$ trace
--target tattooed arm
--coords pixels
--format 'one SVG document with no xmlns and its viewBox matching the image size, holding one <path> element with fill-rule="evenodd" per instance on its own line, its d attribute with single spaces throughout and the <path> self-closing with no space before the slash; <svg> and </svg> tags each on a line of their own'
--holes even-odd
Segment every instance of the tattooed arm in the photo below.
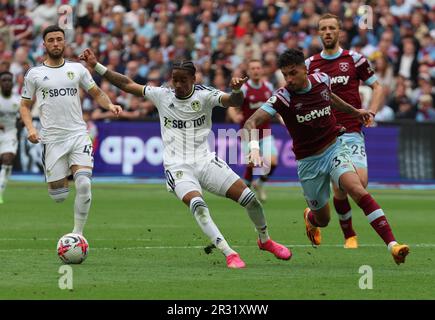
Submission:
<svg viewBox="0 0 435 320">
<path fill-rule="evenodd" d="M 114 71 L 109 70 L 105 67 L 98 63 L 94 54 L 90 49 L 86 49 L 80 56 L 80 60 L 81 59 L 85 61 L 89 67 L 94 68 L 95 70 L 112 84 L 124 91 L 138 96 L 142 97 L 143 95 L 144 86 L 137 83 L 128 77 Z"/>
</svg>

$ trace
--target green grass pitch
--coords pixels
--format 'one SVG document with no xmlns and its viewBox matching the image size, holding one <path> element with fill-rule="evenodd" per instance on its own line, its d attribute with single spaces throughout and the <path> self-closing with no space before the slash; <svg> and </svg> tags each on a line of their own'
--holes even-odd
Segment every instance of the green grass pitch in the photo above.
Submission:
<svg viewBox="0 0 435 320">
<path fill-rule="evenodd" d="M 265 209 L 272 238 L 291 247 L 293 254 L 291 261 L 277 260 L 270 254 L 256 248 L 256 233 L 244 209 L 230 200 L 217 197 L 210 194 L 205 195 L 213 218 L 230 244 L 238 251 L 248 266 L 242 270 L 227 270 L 223 255 L 216 251 L 208 255 L 202 250 L 209 243 L 196 224 L 188 209 L 161 185 L 93 184 L 93 204 L 84 235 L 90 243 L 89 256 L 83 264 L 73 266 L 73 290 L 61 290 L 58 285 L 61 262 L 56 254 L 57 238 L 72 230 L 74 189 L 65 203 L 57 204 L 50 199 L 44 183 L 11 182 L 4 196 L 5 204 L 0 206 L 0 299 L 208 299 L 212 300 L 233 299 L 289 300 L 298 299 L 435 299 L 435 231 L 435 191 L 375 190 L 370 191 L 384 209 L 397 239 L 410 245 L 411 251 L 405 264 L 397 266 L 381 240 L 371 228 L 361 210 L 352 203 L 354 223 L 361 247 L 355 251 L 342 249 L 342 235 L 334 212 L 329 226 L 322 230 L 323 242 L 319 248 L 312 248 L 306 238 L 302 214 L 305 205 L 300 188 L 267 187 L 269 197 Z M 373 273 L 373 289 L 360 289 L 359 282 L 363 274 L 358 272 L 362 265 L 371 266 Z"/>
</svg>

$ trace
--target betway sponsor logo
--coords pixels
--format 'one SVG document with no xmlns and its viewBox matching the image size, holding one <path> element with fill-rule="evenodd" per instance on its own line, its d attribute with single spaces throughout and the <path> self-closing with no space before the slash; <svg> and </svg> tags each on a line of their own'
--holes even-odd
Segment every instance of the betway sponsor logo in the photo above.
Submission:
<svg viewBox="0 0 435 320">
<path fill-rule="evenodd" d="M 350 76 L 337 76 L 335 77 L 331 77 L 331 84 L 341 84 L 346 85 L 348 83 Z"/>
<path fill-rule="evenodd" d="M 319 110 L 312 110 L 311 112 L 304 115 L 296 115 L 296 116 L 298 123 L 302 123 L 310 121 L 320 117 L 326 116 L 330 116 L 331 114 L 331 107 L 329 106 Z"/>
</svg>

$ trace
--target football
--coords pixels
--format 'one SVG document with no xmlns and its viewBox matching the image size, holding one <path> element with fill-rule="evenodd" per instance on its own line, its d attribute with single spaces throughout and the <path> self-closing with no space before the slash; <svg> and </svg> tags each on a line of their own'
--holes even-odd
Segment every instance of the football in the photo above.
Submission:
<svg viewBox="0 0 435 320">
<path fill-rule="evenodd" d="M 69 233 L 62 236 L 59 240 L 57 244 L 57 253 L 60 259 L 66 264 L 79 264 L 83 262 L 86 258 L 88 254 L 89 246 L 87 240 L 82 235 L 73 233 Z"/>
</svg>

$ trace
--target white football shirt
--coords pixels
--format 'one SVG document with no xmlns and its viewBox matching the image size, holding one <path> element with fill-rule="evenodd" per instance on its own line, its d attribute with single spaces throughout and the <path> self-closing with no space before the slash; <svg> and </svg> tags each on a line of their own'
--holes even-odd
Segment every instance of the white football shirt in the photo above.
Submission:
<svg viewBox="0 0 435 320">
<path fill-rule="evenodd" d="M 16 128 L 16 123 L 17 117 L 19 113 L 20 101 L 20 96 L 12 94 L 10 97 L 5 97 L 0 92 L 0 128 L 2 125 L 3 130 L 0 129 L 0 133 L 16 133 L 17 129 Z"/>
<path fill-rule="evenodd" d="M 63 141 L 81 135 L 87 134 L 86 124 L 83 120 L 79 88 L 80 87 L 87 91 L 93 87 L 95 83 L 87 69 L 81 63 L 65 61 L 60 67 L 50 67 L 44 64 L 30 69 L 25 77 L 22 99 L 31 99 L 35 96 L 42 128 L 40 134 L 42 143 L 49 143 Z"/>
<path fill-rule="evenodd" d="M 208 138 L 212 125 L 211 119 L 212 113 L 212 109 L 216 106 L 224 107 L 221 102 L 221 98 L 224 92 L 213 88 L 200 85 L 194 85 L 193 91 L 188 97 L 181 99 L 177 98 L 173 89 L 161 87 L 144 86 L 144 96 L 152 101 L 158 110 L 159 114 L 164 151 L 163 159 L 165 167 L 176 164 L 193 163 L 206 159 L 212 155 L 209 149 Z"/>
</svg>

